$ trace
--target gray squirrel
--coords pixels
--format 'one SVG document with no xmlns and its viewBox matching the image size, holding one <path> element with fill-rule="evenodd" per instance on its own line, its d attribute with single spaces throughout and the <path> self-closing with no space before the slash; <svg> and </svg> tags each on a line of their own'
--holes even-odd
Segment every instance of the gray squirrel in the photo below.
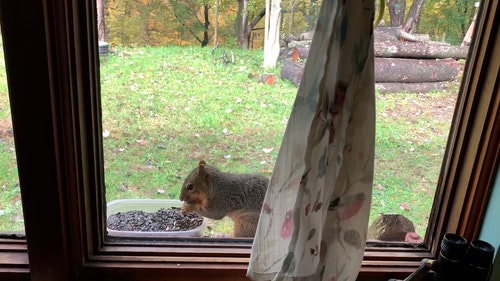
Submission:
<svg viewBox="0 0 500 281">
<path fill-rule="evenodd" d="M 232 237 L 254 237 L 267 187 L 268 187 L 269 179 L 261 175 L 255 174 L 239 174 L 223 172 L 212 166 L 207 165 L 205 161 L 201 160 L 198 165 L 186 178 L 182 186 L 179 200 L 184 201 L 180 212 L 183 214 L 194 212 L 211 219 L 218 220 L 222 219 L 227 216 L 233 220 L 234 224 Z"/>
</svg>

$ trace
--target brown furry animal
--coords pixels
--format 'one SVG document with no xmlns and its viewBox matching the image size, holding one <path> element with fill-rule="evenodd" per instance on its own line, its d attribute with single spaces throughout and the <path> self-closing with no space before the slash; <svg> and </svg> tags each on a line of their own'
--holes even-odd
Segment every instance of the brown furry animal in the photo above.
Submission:
<svg viewBox="0 0 500 281">
<path fill-rule="evenodd" d="M 261 175 L 253 174 L 236 174 L 224 172 L 206 164 L 202 159 L 198 165 L 186 178 L 183 184 L 180 196 L 180 200 L 184 202 L 180 212 L 186 214 L 191 212 L 195 212 L 205 217 L 212 219 L 219 220 L 227 216 L 231 218 L 234 222 L 233 237 L 254 237 L 262 205 L 269 181 L 269 179 Z"/>
</svg>

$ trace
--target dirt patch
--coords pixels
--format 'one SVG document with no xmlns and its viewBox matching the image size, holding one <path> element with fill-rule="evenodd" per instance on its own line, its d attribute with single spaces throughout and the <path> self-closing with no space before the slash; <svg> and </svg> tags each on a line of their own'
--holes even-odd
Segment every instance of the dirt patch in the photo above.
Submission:
<svg viewBox="0 0 500 281">
<path fill-rule="evenodd" d="M 4 120 L 0 120 L 0 139 L 12 138 L 13 136 L 12 124 L 10 120 L 8 119 L 2 119 Z"/>
</svg>

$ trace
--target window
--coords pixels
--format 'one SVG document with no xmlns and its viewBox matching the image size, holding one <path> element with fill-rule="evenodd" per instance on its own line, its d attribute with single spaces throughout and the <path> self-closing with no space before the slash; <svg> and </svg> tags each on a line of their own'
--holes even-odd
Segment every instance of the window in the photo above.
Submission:
<svg viewBox="0 0 500 281">
<path fill-rule="evenodd" d="M 21 234 L 24 229 L 24 223 L 23 219 L 18 176 L 14 140 L 11 117 L 7 83 L 3 53 L 0 54 L 0 168 L 0 200 L 0 232 L 11 234 L 16 233 Z M 4 47 L 2 42 L 0 47 Z"/>
<path fill-rule="evenodd" d="M 24 208 L 27 243 L 4 239 L 0 240 L 0 277 L 12 280 L 29 280 L 29 272 L 39 280 L 161 280 L 167 276 L 174 280 L 244 280 L 251 244 L 245 240 L 236 240 L 231 243 L 208 240 L 195 243 L 189 240 L 151 241 L 146 244 L 133 241 L 105 241 L 103 233 L 104 225 L 104 199 L 101 190 L 103 182 L 101 122 L 99 111 L 97 53 L 93 1 L 33 1 L 27 2 L 1 1 L 0 8 L 9 85 L 12 92 L 13 118 L 18 153 L 19 173 Z M 409 248 L 402 245 L 368 247 L 359 279 L 406 277 L 417 265 L 422 258 L 435 256 L 440 237 L 446 232 L 457 232 L 468 237 L 475 237 L 481 224 L 481 219 L 498 163 L 500 138 L 498 75 L 498 4 L 498 0 L 487 0 L 483 2 L 484 11 L 479 20 L 471 58 L 465 74 L 462 90 L 466 94 L 459 101 L 441 181 L 442 186 L 437 195 L 437 206 L 432 215 L 433 221 L 427 234 L 429 243 L 422 248 Z M 29 257 L 26 250 L 27 244 L 30 250 Z"/>
<path fill-rule="evenodd" d="M 114 199 L 178 199 L 183 180 L 201 158 L 223 171 L 263 173 L 266 177 L 270 175 L 297 90 L 295 86 L 278 79 L 273 86 L 257 83 L 256 73 L 262 73 L 260 52 L 252 50 L 234 50 L 235 62 L 230 61 L 231 56 L 227 47 L 233 41 L 223 38 L 217 48 L 200 48 L 193 35 L 202 34 L 195 29 L 197 21 L 187 21 L 194 13 L 200 16 L 205 11 L 210 22 L 215 23 L 215 9 L 224 18 L 237 8 L 237 2 L 231 2 L 218 9 L 212 6 L 204 10 L 201 3 L 149 2 L 133 2 L 121 0 L 105 4 L 107 13 L 103 20 L 106 31 L 98 34 L 99 40 L 108 40 L 111 51 L 110 55 L 102 56 L 100 65 L 103 138 L 103 151 L 105 166 L 106 201 L 114 206 L 107 211 L 112 212 L 125 203 Z M 402 214 L 412 221 L 418 235 L 425 235 L 455 104 L 460 80 L 444 91 L 423 94 L 377 93 L 377 130 L 374 191 L 372 201 L 371 221 L 383 214 Z M 428 13 L 445 14 L 455 10 L 454 17 L 460 18 L 455 8 L 432 8 L 435 0 L 425 6 L 419 26 L 432 25 L 424 31 L 464 37 L 459 33 L 469 25 L 468 18 L 462 11 L 463 24 L 446 25 L 447 31 L 440 30 L 438 20 Z M 289 34 L 310 30 L 305 26 L 305 18 L 314 22 L 315 17 L 294 13 L 294 6 L 283 9 L 282 32 Z M 209 220 L 210 232 L 205 228 L 203 235 L 226 236 L 231 229 L 230 218 L 225 220 Z M 376 58 L 376 76 L 397 68 L 399 58 Z M 379 52 L 387 36 L 375 32 L 375 46 Z M 222 21 L 218 30 L 227 36 L 229 21 Z M 471 1 L 463 10 L 476 12 Z M 224 49 L 228 59 L 227 63 L 220 63 Z M 424 80 L 423 75 L 406 74 L 406 76 Z M 216 28 L 211 23 L 208 35 Z M 286 56 L 282 56 L 279 61 L 287 61 Z M 249 12 L 249 18 L 253 14 L 254 6 Z M 263 31 L 256 28 L 254 34 Z M 436 74 L 429 70 L 428 75 Z"/>
</svg>

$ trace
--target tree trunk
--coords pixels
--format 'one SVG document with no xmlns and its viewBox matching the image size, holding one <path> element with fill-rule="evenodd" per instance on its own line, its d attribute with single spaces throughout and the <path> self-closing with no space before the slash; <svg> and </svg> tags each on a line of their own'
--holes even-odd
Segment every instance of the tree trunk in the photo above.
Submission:
<svg viewBox="0 0 500 281">
<path fill-rule="evenodd" d="M 399 93 L 403 92 L 414 93 L 425 93 L 433 91 L 437 91 L 442 90 L 447 88 L 449 82 L 422 82 L 418 83 L 375 83 L 375 89 L 381 93 Z"/>
<path fill-rule="evenodd" d="M 147 11 L 145 20 L 144 21 L 144 42 L 148 45 L 152 44 L 151 43 L 151 21 L 150 17 L 151 15 L 151 11 L 150 7 L 151 5 L 151 1 L 149 0 L 145 2 L 146 7 L 146 11 Z"/>
<path fill-rule="evenodd" d="M 281 0 L 266 0 L 266 4 L 265 27 L 264 50 L 264 59 L 263 68 L 275 68 L 277 60 L 279 55 L 280 49 L 280 44 L 279 40 L 281 16 Z"/>
<path fill-rule="evenodd" d="M 290 9 L 288 13 L 288 29 L 287 34 L 293 34 L 294 12 L 295 14 L 296 1 L 291 1 L 290 4 Z M 266 0 L 266 2 L 267 3 L 267 1 L 272 1 L 273 0 Z M 267 8 L 267 4 L 266 4 L 266 8 Z"/>
<path fill-rule="evenodd" d="M 375 58 L 375 82 L 400 82 L 409 83 L 432 82 L 452 81 L 456 79 L 459 71 L 459 64 L 455 59 L 427 60 L 406 59 L 394 58 Z"/>
<path fill-rule="evenodd" d="M 291 81 L 294 85 L 298 87 L 303 74 L 304 64 L 305 63 L 290 61 L 286 61 L 282 67 L 281 70 L 280 77 L 281 79 L 285 79 Z"/>
<path fill-rule="evenodd" d="M 402 28 L 407 33 L 412 33 L 414 30 L 419 20 L 420 20 L 420 16 L 424 2 L 424 0 L 414 0 L 411 6 L 405 22 Z"/>
<path fill-rule="evenodd" d="M 394 27 L 398 27 L 403 25 L 406 5 L 406 0 L 387 0 L 387 7 L 389 11 L 390 21 L 390 26 Z"/>
<path fill-rule="evenodd" d="M 204 24 L 203 35 L 203 39 L 201 43 L 201 47 L 204 47 L 208 45 L 209 44 L 209 40 L 208 29 L 210 24 L 209 19 L 209 8 L 208 4 L 205 4 L 203 8 L 204 8 L 204 21 L 203 26 Z"/>
<path fill-rule="evenodd" d="M 389 41 L 376 41 L 374 44 L 375 57 L 405 58 L 414 58 L 423 59 L 438 58 L 442 59 L 446 58 L 461 59 L 467 59 L 468 47 L 454 46 L 439 44 L 415 42 Z"/>
<path fill-rule="evenodd" d="M 249 23 L 248 14 L 248 4 L 249 0 L 238 0 L 238 10 L 235 24 L 235 28 L 237 35 L 238 45 L 240 49 L 245 50 L 249 48 L 249 36 L 250 32 L 248 30 L 248 21 Z"/>
<path fill-rule="evenodd" d="M 218 44 L 218 16 L 219 4 L 219 0 L 216 0 L 215 6 L 214 17 L 214 33 L 213 38 L 214 36 L 213 45 L 215 48 Z"/>
<path fill-rule="evenodd" d="M 105 7 L 104 2 L 106 0 L 97 0 L 96 2 L 97 18 L 98 41 L 106 42 L 107 41 L 106 34 L 104 16 Z"/>
</svg>

